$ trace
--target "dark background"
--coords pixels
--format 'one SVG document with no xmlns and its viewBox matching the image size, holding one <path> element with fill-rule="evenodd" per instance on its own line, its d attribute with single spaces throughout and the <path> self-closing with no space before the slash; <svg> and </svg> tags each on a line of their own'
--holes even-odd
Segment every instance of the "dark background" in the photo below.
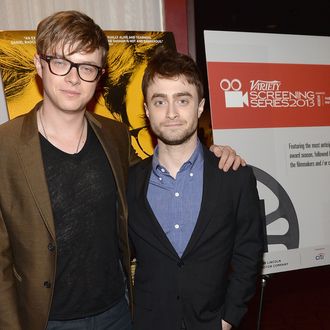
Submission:
<svg viewBox="0 0 330 330">
<path fill-rule="evenodd" d="M 196 45 L 196 61 L 206 74 L 204 41 L 203 30 L 210 30 L 239 31 L 250 32 L 277 33 L 311 35 L 330 36 L 330 0 L 319 0 L 305 1 L 289 0 L 285 1 L 281 0 L 268 1 L 228 0 L 194 0 L 195 25 Z"/>
<path fill-rule="evenodd" d="M 203 30 L 215 30 L 274 33 L 309 35 L 330 36 L 330 0 L 316 0 L 305 2 L 295 0 L 279 1 L 239 1 L 195 0 L 194 4 L 196 37 L 196 60 L 203 73 L 206 82 L 207 80 Z M 330 265 L 275 274 L 265 281 L 266 285 L 264 289 L 260 325 L 260 330 L 330 330 Z M 240 326 L 239 330 L 252 330 L 257 328 L 261 295 L 262 279 L 258 278 L 257 292 L 250 304 L 248 313 Z M 209 106 L 207 97 L 207 104 L 203 122 L 209 122 Z M 205 82 L 206 96 L 209 93 Z"/>
<path fill-rule="evenodd" d="M 206 99 L 206 104 L 204 113 L 201 119 L 202 126 L 206 132 L 210 125 L 210 118 L 207 79 L 204 39 L 204 30 L 258 32 L 309 35 L 330 36 L 330 0 L 319 0 L 305 1 L 289 0 L 285 1 L 281 0 L 268 1 L 230 0 L 194 0 L 194 6 L 195 26 L 196 60 L 203 74 Z M 212 143 L 212 138 L 207 138 L 208 143 Z"/>
</svg>

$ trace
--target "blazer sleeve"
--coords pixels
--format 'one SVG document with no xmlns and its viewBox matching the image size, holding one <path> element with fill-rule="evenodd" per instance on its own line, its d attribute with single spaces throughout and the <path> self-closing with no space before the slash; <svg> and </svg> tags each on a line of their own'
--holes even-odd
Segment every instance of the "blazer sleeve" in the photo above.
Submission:
<svg viewBox="0 0 330 330">
<path fill-rule="evenodd" d="M 20 324 L 18 310 L 17 299 L 16 286 L 13 271 L 13 259 L 11 250 L 10 243 L 0 205 L 0 329 L 21 330 L 22 328 Z"/>
<path fill-rule="evenodd" d="M 261 216 L 259 198 L 256 185 L 256 180 L 252 170 L 249 166 L 248 168 L 242 172 L 249 175 L 244 176 L 242 189 L 238 198 L 236 214 L 236 233 L 234 246 L 231 263 L 231 268 L 223 313 L 223 319 L 237 327 L 247 310 L 247 304 L 254 294 L 256 285 L 257 277 L 260 271 L 262 259 L 264 243 L 262 218 Z"/>
</svg>

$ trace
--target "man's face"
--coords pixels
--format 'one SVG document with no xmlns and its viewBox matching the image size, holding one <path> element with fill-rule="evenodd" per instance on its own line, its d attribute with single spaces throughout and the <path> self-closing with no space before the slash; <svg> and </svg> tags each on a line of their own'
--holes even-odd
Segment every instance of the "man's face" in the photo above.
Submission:
<svg viewBox="0 0 330 330">
<path fill-rule="evenodd" d="M 98 80 L 91 82 L 83 81 L 79 76 L 76 68 L 72 67 L 69 73 L 64 76 L 55 75 L 51 73 L 47 62 L 36 55 L 35 58 L 35 64 L 37 69 L 38 75 L 42 78 L 44 91 L 44 107 L 51 108 L 58 111 L 71 112 L 81 111 L 85 110 L 87 103 L 90 101 L 94 94 Z M 102 65 L 102 51 L 98 49 L 90 53 L 74 53 L 70 55 L 65 55 L 65 59 L 69 60 L 75 63 L 81 63 L 92 64 L 101 67 Z M 61 56 L 62 50 L 59 46 L 56 54 L 42 54 L 62 57 Z M 68 49 L 65 49 L 65 54 L 69 53 Z"/>
<path fill-rule="evenodd" d="M 168 145 L 177 145 L 182 144 L 187 141 L 192 137 L 197 135 L 198 119 L 203 111 L 204 103 L 204 99 L 199 103 L 196 86 L 189 84 L 184 76 L 179 76 L 170 79 L 166 78 L 155 77 L 154 81 L 149 85 L 147 92 L 147 98 L 145 106 L 146 114 L 149 118 L 151 127 L 154 133 L 161 142 Z"/>
</svg>

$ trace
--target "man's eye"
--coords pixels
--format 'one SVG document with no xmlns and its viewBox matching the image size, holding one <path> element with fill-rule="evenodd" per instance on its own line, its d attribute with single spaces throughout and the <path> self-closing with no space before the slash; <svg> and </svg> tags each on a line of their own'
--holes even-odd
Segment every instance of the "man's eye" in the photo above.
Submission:
<svg viewBox="0 0 330 330">
<path fill-rule="evenodd" d="M 185 105 L 189 103 L 189 100 L 185 99 L 182 99 L 178 100 L 178 103 L 181 105 Z"/>
<path fill-rule="evenodd" d="M 80 68 L 80 70 L 87 74 L 90 74 L 95 73 L 96 69 L 95 67 L 87 65 L 81 65 Z"/>
<path fill-rule="evenodd" d="M 161 106 L 165 104 L 165 101 L 159 100 L 158 100 L 154 102 L 154 105 L 157 106 Z"/>
<path fill-rule="evenodd" d="M 67 66 L 68 64 L 68 62 L 62 59 L 52 59 L 52 61 L 53 65 L 60 66 Z"/>
</svg>

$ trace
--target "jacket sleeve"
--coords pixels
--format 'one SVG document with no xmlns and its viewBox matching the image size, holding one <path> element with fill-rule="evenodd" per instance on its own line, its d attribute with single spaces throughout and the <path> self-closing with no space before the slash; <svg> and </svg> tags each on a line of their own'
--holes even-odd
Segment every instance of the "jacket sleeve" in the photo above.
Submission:
<svg viewBox="0 0 330 330">
<path fill-rule="evenodd" d="M 12 252 L 10 246 L 10 242 L 3 217 L 0 205 L 0 330 L 21 330 L 22 328 L 20 324 L 18 310 L 17 295 L 15 281 L 13 271 L 13 261 Z"/>
<path fill-rule="evenodd" d="M 260 204 L 256 184 L 256 180 L 251 168 L 247 169 L 248 174 L 244 179 L 244 183 L 241 189 L 236 211 L 236 233 L 234 246 L 231 263 L 231 268 L 223 313 L 223 319 L 237 327 L 247 310 L 247 304 L 254 294 L 256 285 L 257 277 L 261 269 L 264 241 L 262 219 L 260 209 Z"/>
</svg>

